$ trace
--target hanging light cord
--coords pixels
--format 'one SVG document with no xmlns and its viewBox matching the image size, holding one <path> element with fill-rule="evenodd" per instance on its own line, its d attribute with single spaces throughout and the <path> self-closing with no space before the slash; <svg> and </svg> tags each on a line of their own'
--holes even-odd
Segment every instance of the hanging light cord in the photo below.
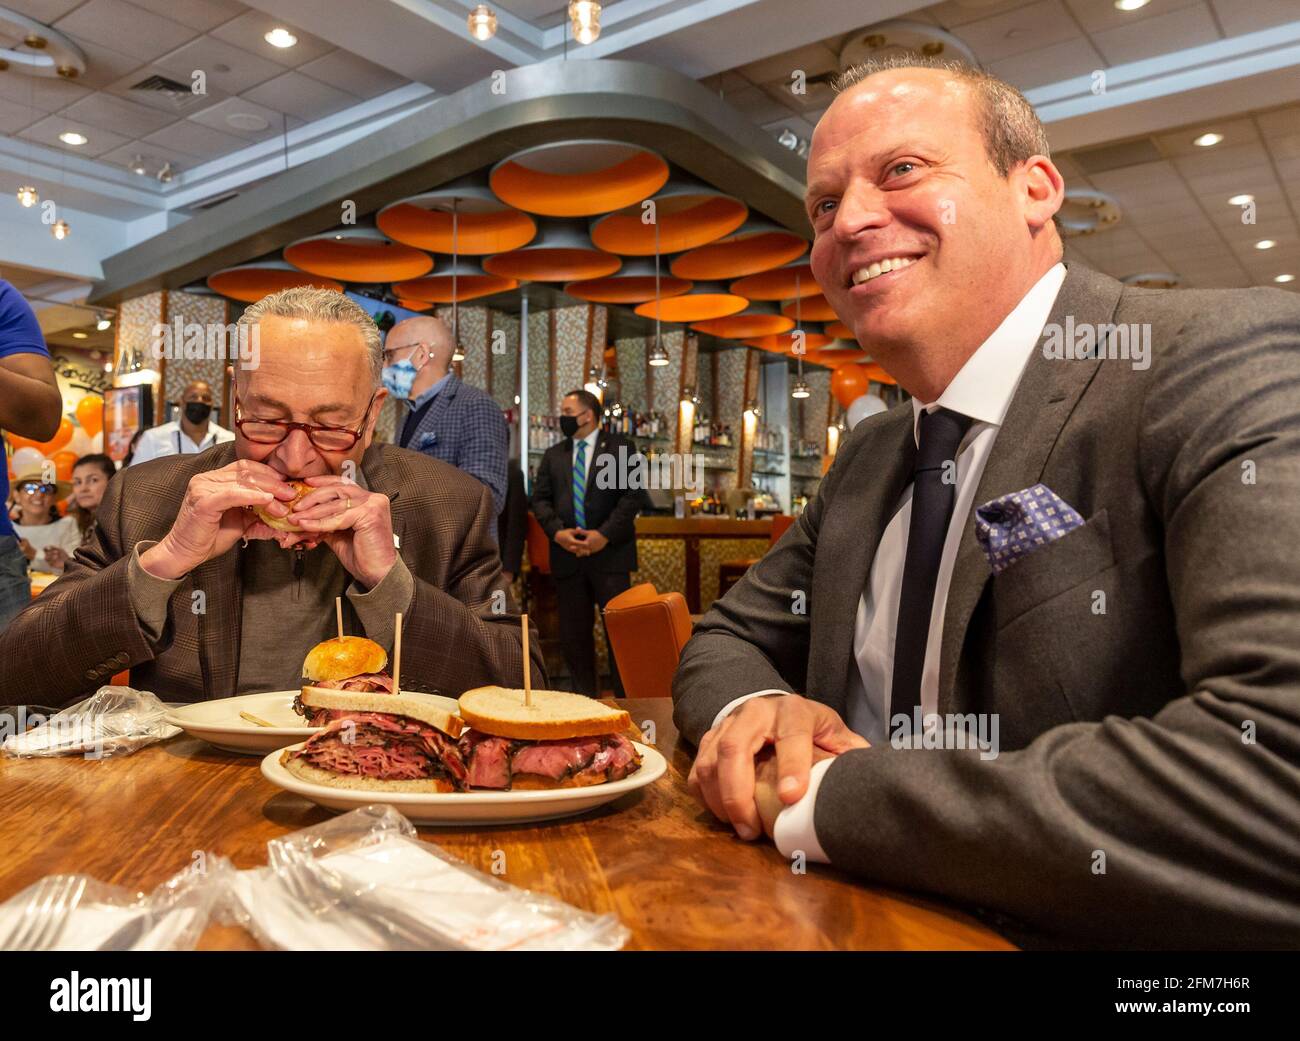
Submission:
<svg viewBox="0 0 1300 1041">
<path fill-rule="evenodd" d="M 656 329 L 656 351 L 662 351 L 661 330 L 661 308 L 662 304 L 660 290 L 660 237 L 656 205 L 654 226 L 655 268 Z"/>
<path fill-rule="evenodd" d="M 453 258 L 452 281 L 453 310 L 452 319 L 453 353 L 459 353 L 458 324 L 458 302 L 457 279 L 458 257 L 458 197 L 453 197 L 453 208 L 452 213 L 453 221 L 452 232 Z"/>
<path fill-rule="evenodd" d="M 795 297 L 796 313 L 796 334 L 802 333 L 801 322 L 801 297 L 800 274 L 796 271 L 795 277 L 796 299 Z M 796 351 L 798 377 L 802 382 L 803 376 L 802 361 L 803 351 Z"/>
</svg>

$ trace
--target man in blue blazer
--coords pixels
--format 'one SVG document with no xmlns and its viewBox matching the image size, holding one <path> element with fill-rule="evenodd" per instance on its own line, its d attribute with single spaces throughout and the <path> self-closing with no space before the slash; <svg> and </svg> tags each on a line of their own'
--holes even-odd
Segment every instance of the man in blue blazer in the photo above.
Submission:
<svg viewBox="0 0 1300 1041">
<path fill-rule="evenodd" d="M 455 346 L 447 325 L 434 316 L 418 316 L 395 324 L 386 337 L 383 382 L 393 396 L 408 403 L 404 420 L 400 418 L 396 441 L 399 446 L 448 462 L 479 480 L 490 489 L 497 516 L 504 509 L 507 485 L 508 430 L 500 407 L 486 392 L 462 382 L 450 369 Z"/>
</svg>

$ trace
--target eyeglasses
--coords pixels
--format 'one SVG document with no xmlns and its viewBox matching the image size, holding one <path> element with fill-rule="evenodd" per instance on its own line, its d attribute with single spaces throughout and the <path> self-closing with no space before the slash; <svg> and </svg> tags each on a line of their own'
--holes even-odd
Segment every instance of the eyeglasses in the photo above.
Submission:
<svg viewBox="0 0 1300 1041">
<path fill-rule="evenodd" d="M 351 449 L 363 434 L 377 391 L 371 398 L 356 429 L 310 424 L 280 420 L 271 420 L 243 416 L 241 403 L 236 395 L 234 405 L 234 425 L 248 441 L 260 444 L 278 444 L 285 440 L 291 431 L 298 429 L 304 431 L 313 445 L 319 450 L 329 452 L 345 451 Z"/>
<path fill-rule="evenodd" d="M 32 481 L 28 481 L 18 485 L 16 490 L 28 494 L 37 494 L 41 493 L 52 494 L 56 493 L 57 487 L 52 484 L 46 484 Z"/>
<path fill-rule="evenodd" d="M 424 347 L 428 350 L 428 345 L 423 341 L 418 341 L 393 347 L 385 347 L 383 351 L 384 361 L 386 365 L 391 363 L 392 356 L 398 352 L 407 351 L 412 351 L 417 348 Z"/>
</svg>

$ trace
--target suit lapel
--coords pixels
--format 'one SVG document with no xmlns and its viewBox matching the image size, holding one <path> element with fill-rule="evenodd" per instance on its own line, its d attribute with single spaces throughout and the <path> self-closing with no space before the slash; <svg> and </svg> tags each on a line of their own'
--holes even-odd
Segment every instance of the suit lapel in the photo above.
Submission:
<svg viewBox="0 0 1300 1041">
<path fill-rule="evenodd" d="M 373 442 L 362 457 L 361 470 L 370 491 L 384 495 L 389 499 L 391 521 L 394 533 L 398 541 L 398 553 L 405 556 L 402 552 L 405 542 L 404 535 L 411 519 L 409 515 L 408 503 L 400 498 L 398 485 L 383 458 L 384 446 Z"/>
<path fill-rule="evenodd" d="M 857 668 L 853 645 L 857 611 L 880 540 L 906 484 L 910 481 L 916 449 L 911 402 L 896 407 L 874 425 L 878 428 L 861 443 L 824 516 L 818 539 L 817 558 L 821 563 L 814 576 L 813 600 L 818 621 L 813 632 L 825 631 L 826 643 L 813 649 L 808 687 L 842 714 L 846 706 L 850 670 Z"/>
<path fill-rule="evenodd" d="M 574 443 L 571 438 L 561 442 L 561 449 L 556 455 L 559 472 L 554 474 L 556 513 L 562 518 L 567 518 L 566 527 L 575 523 L 572 494 L 572 469 L 574 454 Z"/>
<path fill-rule="evenodd" d="M 1041 347 L 1035 347 L 1001 426 L 972 501 L 972 510 L 994 498 L 1028 487 L 1039 481 L 1049 456 L 1077 402 L 1097 371 L 1101 360 L 1053 360 L 1044 357 Z M 953 711 L 957 666 L 969 623 L 991 573 L 986 557 L 976 538 L 972 516 L 963 519 L 962 533 L 947 599 L 940 651 L 938 712 Z M 1122 288 L 1118 282 L 1077 266 L 1069 271 L 1046 324 L 1064 326 L 1071 315 L 1076 325 L 1111 322 Z"/>
</svg>

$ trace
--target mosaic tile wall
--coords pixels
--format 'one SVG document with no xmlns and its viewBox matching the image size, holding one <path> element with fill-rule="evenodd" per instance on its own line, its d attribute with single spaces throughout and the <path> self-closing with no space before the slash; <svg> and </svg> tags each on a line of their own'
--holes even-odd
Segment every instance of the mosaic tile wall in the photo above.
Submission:
<svg viewBox="0 0 1300 1041">
<path fill-rule="evenodd" d="M 763 556 L 769 547 L 769 539 L 737 539 L 705 538 L 700 540 L 700 599 L 701 611 L 706 611 L 718 596 L 719 582 L 719 565 L 724 561 L 748 559 L 755 559 Z"/>
<path fill-rule="evenodd" d="M 676 538 L 643 538 L 638 540 L 637 548 L 639 568 L 632 573 L 631 580 L 633 585 L 643 582 L 652 582 L 659 592 L 676 591 L 686 595 L 686 577 L 685 540 Z M 714 594 L 716 597 L 717 577 L 715 568 L 714 583 Z"/>
<path fill-rule="evenodd" d="M 206 381 L 212 388 L 221 411 L 213 418 L 221 425 L 231 430 L 233 421 L 230 404 L 225 393 L 227 388 L 225 368 L 230 363 L 228 358 L 170 358 L 164 368 L 164 399 L 170 402 L 179 402 L 185 387 L 196 379 Z M 165 295 L 165 320 L 169 325 L 179 318 L 185 323 L 197 322 L 206 326 L 225 325 L 232 320 L 228 301 L 224 298 L 171 291 Z"/>
<path fill-rule="evenodd" d="M 164 293 L 157 292 L 124 301 L 119 310 L 115 330 L 115 351 L 114 374 L 124 371 L 134 360 L 138 360 L 144 368 L 159 371 L 160 363 L 153 357 L 151 347 L 154 340 L 154 326 L 163 321 Z M 161 376 L 155 384 L 154 396 L 156 406 L 161 395 Z"/>
<path fill-rule="evenodd" d="M 811 396 L 804 401 L 804 437 L 818 441 L 825 448 L 827 426 L 831 400 L 830 383 L 832 371 L 824 369 L 809 369 L 804 372 L 811 391 Z"/>
<path fill-rule="evenodd" d="M 549 410 L 550 414 L 557 414 L 564 394 L 585 384 L 587 375 L 586 369 L 588 334 L 588 306 L 582 305 L 556 309 L 554 362 L 555 388 L 554 399 Z M 600 365 L 600 351 L 604 342 L 592 339 L 592 364 Z M 533 350 L 530 359 L 530 368 L 534 359 L 539 357 L 545 366 L 546 353 Z M 594 308 L 598 313 L 604 309 Z"/>
<path fill-rule="evenodd" d="M 742 428 L 746 389 L 747 368 L 751 350 L 724 350 L 711 356 L 715 361 L 716 384 L 712 399 L 717 405 L 713 415 L 714 421 L 730 426 L 734 445 L 730 450 L 713 449 L 711 456 L 724 456 L 728 471 L 714 471 L 713 478 L 719 491 L 725 492 L 736 488 L 739 459 L 739 441 Z"/>
<path fill-rule="evenodd" d="M 491 311 L 493 338 L 497 338 L 498 334 L 504 334 L 504 353 L 492 355 L 491 386 L 490 393 L 503 409 L 513 408 L 518 390 L 518 380 L 520 337 L 520 322 L 518 317 L 495 310 Z"/>
<path fill-rule="evenodd" d="M 548 349 L 550 321 L 550 311 L 532 311 L 528 317 L 529 353 L 529 367 L 528 376 L 530 413 L 553 416 L 558 410 L 550 395 L 551 378 Z"/>
<path fill-rule="evenodd" d="M 461 363 L 460 377 L 465 383 L 486 390 L 487 378 L 487 327 L 486 308 L 469 306 L 458 307 L 459 341 L 465 356 Z M 451 327 L 452 321 L 452 307 L 445 306 L 436 308 L 433 313 Z"/>
<path fill-rule="evenodd" d="M 621 386 L 621 402 L 628 408 L 639 411 L 648 410 L 646 372 L 647 366 L 646 362 L 647 340 L 639 338 L 621 338 L 614 343 Z"/>
</svg>

